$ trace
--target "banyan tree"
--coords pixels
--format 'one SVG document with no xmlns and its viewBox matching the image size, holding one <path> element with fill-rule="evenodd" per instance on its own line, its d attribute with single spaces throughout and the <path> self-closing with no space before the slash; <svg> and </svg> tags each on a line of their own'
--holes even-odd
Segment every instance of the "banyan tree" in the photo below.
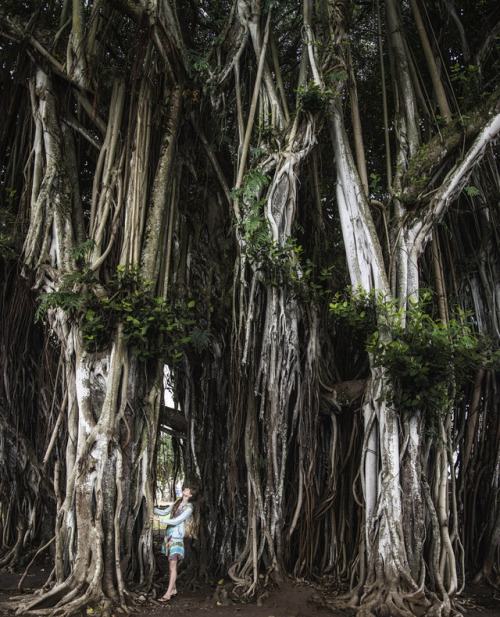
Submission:
<svg viewBox="0 0 500 617">
<path fill-rule="evenodd" d="M 1 106 L 0 183 L 2 269 L 0 422 L 1 566 L 20 567 L 42 551 L 51 551 L 54 566 L 44 592 L 23 602 L 19 613 L 72 614 L 93 603 L 126 609 L 130 590 L 151 588 L 155 571 L 150 510 L 154 501 L 155 451 L 160 430 L 170 432 L 184 477 L 201 488 L 200 510 L 191 544 L 190 581 L 229 575 L 234 594 L 256 597 L 264 586 L 291 576 L 330 581 L 348 591 L 335 605 L 402 616 L 422 611 L 449 615 L 467 580 L 490 581 L 499 575 L 500 505 L 500 414 L 498 399 L 500 176 L 498 166 L 500 48 L 498 42 L 500 12 L 494 0 L 370 0 L 366 2 L 294 0 L 116 0 L 4 1 L 0 9 Z M 165 366 L 172 377 L 175 409 L 164 404 Z"/>
</svg>

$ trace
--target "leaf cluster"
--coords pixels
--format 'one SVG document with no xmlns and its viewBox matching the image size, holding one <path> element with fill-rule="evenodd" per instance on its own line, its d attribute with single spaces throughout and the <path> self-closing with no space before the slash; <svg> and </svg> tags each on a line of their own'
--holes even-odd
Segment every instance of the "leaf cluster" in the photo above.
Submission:
<svg viewBox="0 0 500 617">
<path fill-rule="evenodd" d="M 348 299 L 339 297 L 330 306 L 333 313 L 341 319 L 347 319 L 351 325 L 363 331 L 366 337 L 366 349 L 372 359 L 372 366 L 382 368 L 391 386 L 383 395 L 383 399 L 403 413 L 413 413 L 418 409 L 431 419 L 449 412 L 457 394 L 479 367 L 496 368 L 500 365 L 500 351 L 493 349 L 490 341 L 475 332 L 471 314 L 457 310 L 455 316 L 446 323 L 432 317 L 429 311 L 431 304 L 430 294 L 425 294 L 422 300 L 410 301 L 409 308 L 401 309 L 397 300 L 386 301 L 378 294 L 350 290 Z"/>
<path fill-rule="evenodd" d="M 136 266 L 118 266 L 117 271 L 104 290 L 87 267 L 81 272 L 67 274 L 59 291 L 41 294 L 40 303 L 35 316 L 36 321 L 44 319 L 47 309 L 60 307 L 69 317 L 78 321 L 81 335 L 86 349 L 91 352 L 99 351 L 108 347 L 119 324 L 122 324 L 123 338 L 141 360 L 162 359 L 167 363 L 173 363 L 181 357 L 183 348 L 191 339 L 189 330 L 196 323 L 194 317 L 194 301 L 179 302 L 175 305 L 168 303 L 161 297 L 156 297 L 152 291 L 152 284 L 142 277 L 140 269 Z"/>
<path fill-rule="evenodd" d="M 247 210 L 246 215 L 238 225 L 239 231 L 246 240 L 251 249 L 259 249 L 261 246 L 270 241 L 270 231 L 268 222 L 262 210 L 265 200 L 259 200 L 258 197 L 263 189 L 268 186 L 270 177 L 262 171 L 262 167 L 257 167 L 250 170 L 243 178 L 242 187 L 239 189 L 233 188 L 232 195 L 233 199 L 237 199 L 241 198 L 247 205 Z"/>
<path fill-rule="evenodd" d="M 309 82 L 306 86 L 301 86 L 295 91 L 297 95 L 299 109 L 314 114 L 324 112 L 332 99 L 336 94 L 334 90 L 326 88 L 321 88 L 321 86 L 313 82 Z"/>
<path fill-rule="evenodd" d="M 233 188 L 231 195 L 233 198 L 242 197 L 246 201 L 251 203 L 255 202 L 258 196 L 263 189 L 268 186 L 270 180 L 270 176 L 264 173 L 261 167 L 257 165 L 257 167 L 250 169 L 243 177 L 242 187 L 239 189 Z"/>
</svg>

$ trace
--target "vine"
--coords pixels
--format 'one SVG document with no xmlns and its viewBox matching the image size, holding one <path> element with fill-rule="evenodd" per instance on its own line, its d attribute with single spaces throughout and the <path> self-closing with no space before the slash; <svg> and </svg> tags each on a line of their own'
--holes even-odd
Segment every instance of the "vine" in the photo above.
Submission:
<svg viewBox="0 0 500 617">
<path fill-rule="evenodd" d="M 270 178 L 259 166 L 248 172 L 243 179 L 243 186 L 239 189 L 233 189 L 233 198 L 243 198 L 248 207 L 246 215 L 242 220 L 235 225 L 241 235 L 245 240 L 244 246 L 249 263 L 256 264 L 265 271 L 264 284 L 276 286 L 281 285 L 287 285 L 292 288 L 299 297 L 312 301 L 331 293 L 330 284 L 332 273 L 334 266 L 320 268 L 310 259 L 303 260 L 303 249 L 296 237 L 288 236 L 283 244 L 273 239 L 269 223 L 263 209 L 267 198 L 257 199 L 263 189 L 268 186 Z M 296 230 L 304 231 L 299 225 L 295 224 Z"/>
</svg>

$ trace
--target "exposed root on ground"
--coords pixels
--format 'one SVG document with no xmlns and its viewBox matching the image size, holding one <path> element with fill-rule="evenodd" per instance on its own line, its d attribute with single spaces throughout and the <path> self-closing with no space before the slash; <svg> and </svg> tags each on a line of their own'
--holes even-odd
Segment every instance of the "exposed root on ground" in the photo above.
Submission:
<svg viewBox="0 0 500 617">
<path fill-rule="evenodd" d="M 453 608 L 448 598 L 442 600 L 434 594 L 425 593 L 421 590 L 411 593 L 406 593 L 396 590 L 373 586 L 360 597 L 358 594 L 348 594 L 334 598 L 325 597 L 321 600 L 316 596 L 315 601 L 329 608 L 334 612 L 343 611 L 351 613 L 357 617 L 450 617 L 461 616 L 460 612 Z"/>
<path fill-rule="evenodd" d="M 89 607 L 99 606 L 101 617 L 110 617 L 112 613 L 129 614 L 130 610 L 124 601 L 120 601 L 119 597 L 113 598 L 106 597 L 100 586 L 86 581 L 76 581 L 74 576 L 70 576 L 67 580 L 45 593 L 37 592 L 23 601 L 18 607 L 15 614 L 24 616 L 47 615 L 51 617 L 69 617 L 80 611 Z"/>
</svg>

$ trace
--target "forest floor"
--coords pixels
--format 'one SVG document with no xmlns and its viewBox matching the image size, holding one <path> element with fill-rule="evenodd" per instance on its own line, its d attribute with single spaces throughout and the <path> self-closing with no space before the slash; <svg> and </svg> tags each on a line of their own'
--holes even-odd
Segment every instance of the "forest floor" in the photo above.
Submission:
<svg viewBox="0 0 500 617">
<path fill-rule="evenodd" d="M 258 601 L 244 603 L 231 600 L 224 591 L 229 588 L 222 583 L 214 586 L 205 585 L 195 590 L 188 590 L 178 584 L 178 594 L 170 603 L 158 603 L 152 596 L 158 596 L 166 590 L 166 580 L 160 579 L 153 592 L 147 596 L 136 595 L 132 608 L 132 617 L 161 617 L 171 615 L 185 615 L 191 617 L 336 617 L 353 615 L 356 613 L 344 611 L 333 611 L 327 603 L 335 597 L 335 593 L 320 586 L 311 585 L 301 581 L 288 581 L 278 589 L 271 589 L 263 594 Z M 500 594 L 488 586 L 479 586 L 474 588 L 470 587 L 460 596 L 455 606 L 465 617 L 500 617 Z M 0 616 L 12 616 L 24 598 L 19 594 L 18 584 L 23 573 L 0 572 Z M 34 566 L 25 579 L 23 587 L 26 597 L 44 584 L 51 569 L 43 566 Z M 99 617 L 100 607 L 90 607 L 81 613 L 81 617 Z"/>
</svg>

